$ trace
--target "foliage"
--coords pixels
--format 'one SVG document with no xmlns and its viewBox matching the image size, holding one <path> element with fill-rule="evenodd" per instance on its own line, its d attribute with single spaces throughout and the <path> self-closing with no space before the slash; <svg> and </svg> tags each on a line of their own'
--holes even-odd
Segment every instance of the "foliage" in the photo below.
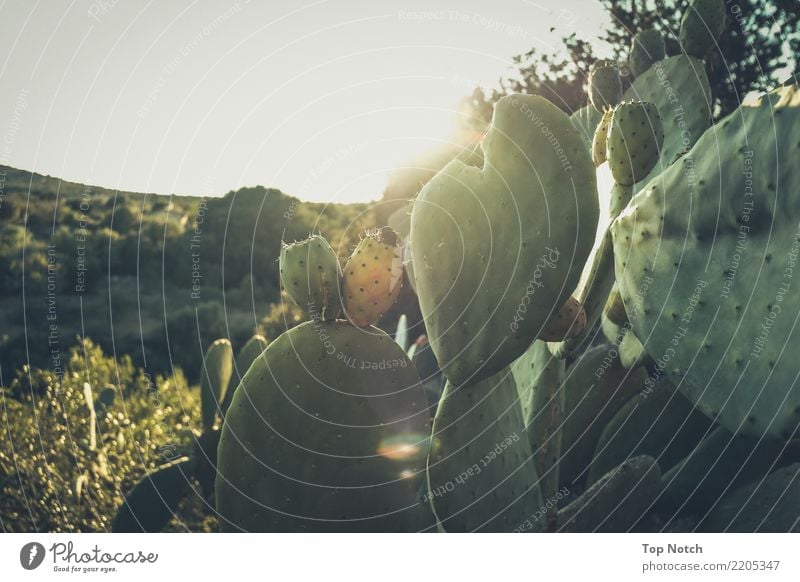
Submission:
<svg viewBox="0 0 800 582">
<path fill-rule="evenodd" d="M 191 436 L 188 427 L 199 423 L 199 399 L 196 390 L 189 390 L 183 375 L 149 377 L 143 370 L 134 368 L 129 357 L 116 362 L 88 339 L 71 350 L 61 378 L 49 370 L 24 369 L 1 394 L 2 428 L 0 432 L 0 514 L 4 531 L 42 531 L 55 532 L 106 531 L 123 496 L 144 473 L 189 449 Z M 200 510 L 195 498 L 180 510 L 170 526 L 175 531 L 211 531 L 214 519 Z M 96 403 L 96 448 L 91 447 L 91 415 L 84 396 L 84 383 L 88 383 L 95 398 L 104 386 L 113 385 L 118 393 L 113 405 L 107 408 Z"/>
</svg>

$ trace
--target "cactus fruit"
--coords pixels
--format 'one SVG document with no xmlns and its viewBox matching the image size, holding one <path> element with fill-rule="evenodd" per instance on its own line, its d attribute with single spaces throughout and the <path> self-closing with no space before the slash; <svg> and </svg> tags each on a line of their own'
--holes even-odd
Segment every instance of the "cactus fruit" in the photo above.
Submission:
<svg viewBox="0 0 800 582">
<path fill-rule="evenodd" d="M 793 323 L 800 301 L 792 275 L 799 247 L 797 195 L 800 169 L 795 160 L 800 142 L 800 91 L 793 86 L 776 89 L 749 105 L 742 106 L 703 135 L 681 163 L 672 166 L 641 190 L 612 226 L 615 249 L 617 282 L 635 333 L 666 375 L 699 409 L 732 432 L 759 436 L 765 434 L 786 440 L 793 438 L 800 424 L 800 384 L 796 383 L 797 361 L 785 348 L 800 343 L 800 328 Z"/>
<path fill-rule="evenodd" d="M 538 339 L 546 342 L 551 341 L 560 341 L 577 335 L 585 330 L 587 323 L 587 318 L 586 313 L 582 305 L 573 297 L 569 297 L 564 303 L 554 317 L 547 322 L 538 336 Z"/>
<path fill-rule="evenodd" d="M 217 413 L 220 409 L 233 372 L 233 353 L 230 341 L 226 339 L 218 339 L 210 345 L 204 356 L 200 388 L 202 425 L 204 430 L 214 426 Z"/>
<path fill-rule="evenodd" d="M 187 457 L 182 457 L 159 467 L 142 478 L 126 496 L 112 522 L 112 532 L 119 533 L 150 532 L 160 532 L 173 516 L 189 488 L 193 462 Z"/>
<path fill-rule="evenodd" d="M 681 47 L 687 54 L 702 59 L 716 44 L 725 27 L 726 15 L 725 0 L 692 0 L 682 16 L 680 26 L 679 39 Z"/>
<path fill-rule="evenodd" d="M 287 244 L 282 244 L 280 254 L 280 280 L 287 294 L 296 304 L 313 318 L 329 321 L 336 319 L 341 312 L 341 304 L 340 293 L 342 273 L 337 256 L 325 238 L 319 235 L 314 235 L 303 241 Z"/>
<path fill-rule="evenodd" d="M 594 63 L 590 69 L 589 78 L 589 100 L 593 107 L 599 112 L 603 112 L 619 103 L 622 95 L 622 79 L 620 75 L 619 67 L 616 62 L 608 60 L 601 60 Z"/>
<path fill-rule="evenodd" d="M 511 371 L 506 368 L 496 375 L 472 385 L 457 387 L 448 381 L 436 414 L 428 465 L 428 498 L 441 525 L 447 532 L 511 532 L 537 513 L 542 506 L 542 497 L 537 483 L 538 479 L 520 408 L 517 404 L 517 391 Z M 533 524 L 534 531 L 543 528 L 545 520 Z"/>
<path fill-rule="evenodd" d="M 751 532 L 779 533 L 800 532 L 800 462 L 777 470 L 764 479 L 760 479 L 742 487 L 722 498 L 714 510 L 709 513 L 699 526 L 699 531 L 710 532 Z"/>
<path fill-rule="evenodd" d="M 607 145 L 607 156 L 612 174 L 616 182 L 622 185 L 631 186 L 646 177 L 656 164 L 664 139 L 664 130 L 661 117 L 654 103 L 641 102 L 622 102 L 614 108 L 608 132 Z"/>
<path fill-rule="evenodd" d="M 450 163 L 425 186 L 413 206 L 411 236 L 418 296 L 428 335 L 438 361 L 449 380 L 456 386 L 490 377 L 511 363 L 527 349 L 542 327 L 571 294 L 593 242 L 598 216 L 595 170 L 587 147 L 567 116 L 543 97 L 513 94 L 500 99 L 495 106 L 493 122 L 484 141 L 485 161 L 483 168 L 468 166 L 457 160 Z"/>
<path fill-rule="evenodd" d="M 642 455 L 626 460 L 619 466 L 613 469 L 596 482 L 579 497 L 558 513 L 559 532 L 613 532 L 617 533 L 630 531 L 642 519 L 657 497 L 660 490 L 661 472 L 654 458 Z"/>
<path fill-rule="evenodd" d="M 418 492 L 422 484 L 430 434 L 430 422 L 425 395 L 413 366 L 391 337 L 376 328 L 362 329 L 343 321 L 327 322 L 311 320 L 279 336 L 253 364 L 237 390 L 223 426 L 219 447 L 216 486 L 216 504 L 222 531 L 416 531 L 431 525 L 420 522 Z"/>
<path fill-rule="evenodd" d="M 595 166 L 599 166 L 606 162 L 607 158 L 607 141 L 609 125 L 610 125 L 613 113 L 613 109 L 609 108 L 604 112 L 600 121 L 595 130 L 592 140 L 592 156 Z"/>
<path fill-rule="evenodd" d="M 345 315 L 354 325 L 365 327 L 377 322 L 380 317 L 393 305 L 400 291 L 402 284 L 403 266 L 396 234 L 389 228 L 369 233 L 359 242 L 346 264 L 344 271 L 342 293 Z"/>
<path fill-rule="evenodd" d="M 649 175 L 641 181 L 640 187 L 670 166 L 694 144 L 711 124 L 711 91 L 703 62 L 686 55 L 677 55 L 656 63 L 635 79 L 623 96 L 624 101 L 643 101 L 655 104 L 660 115 L 663 127 L 664 139 L 659 160 Z"/>
<path fill-rule="evenodd" d="M 660 382 L 653 387 L 647 386 L 624 405 L 609 422 L 598 440 L 588 476 L 588 482 L 593 482 L 622 461 L 636 455 L 646 454 L 655 458 L 661 467 L 670 468 L 691 452 L 710 430 L 711 421 L 694 409 L 690 403 L 668 382 Z"/>
<path fill-rule="evenodd" d="M 562 452 L 559 471 L 561 483 L 572 489 L 574 484 L 581 484 L 585 479 L 599 438 L 607 424 L 622 407 L 636 394 L 642 390 L 647 376 L 645 369 L 626 370 L 620 365 L 614 345 L 605 344 L 588 349 L 565 372 L 565 411 L 562 432 Z"/>
<path fill-rule="evenodd" d="M 639 32 L 634 36 L 631 45 L 629 55 L 629 67 L 634 76 L 638 77 L 649 69 L 653 63 L 664 59 L 666 55 L 666 51 L 664 39 L 660 32 L 653 29 L 647 29 Z"/>
<path fill-rule="evenodd" d="M 784 447 L 779 441 L 734 435 L 720 426 L 712 432 L 683 460 L 663 475 L 663 490 L 659 498 L 658 510 L 665 513 L 689 512 L 704 515 L 728 492 L 753 481 L 762 479 L 779 464 Z"/>
</svg>

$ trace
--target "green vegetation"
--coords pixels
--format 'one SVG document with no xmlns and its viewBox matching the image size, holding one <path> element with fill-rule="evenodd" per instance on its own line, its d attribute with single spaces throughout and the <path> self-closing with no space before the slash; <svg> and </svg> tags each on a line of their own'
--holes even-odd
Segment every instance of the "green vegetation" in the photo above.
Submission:
<svg viewBox="0 0 800 582">
<path fill-rule="evenodd" d="M 341 255 L 348 256 L 363 230 L 374 225 L 368 205 L 305 204 L 277 190 L 260 187 L 245 188 L 218 198 L 206 198 L 118 192 L 77 184 L 1 166 L 5 179 L 0 206 L 0 274 L 3 292 L 0 319 L 4 324 L 0 344 L 0 384 L 24 364 L 57 370 L 78 336 L 93 338 L 108 354 L 130 354 L 135 364 L 153 373 L 183 369 L 192 382 L 198 381 L 203 352 L 212 339 L 228 336 L 237 348 L 255 332 L 271 337 L 300 322 L 297 310 L 281 299 L 278 281 L 278 259 L 281 241 L 299 240 L 314 232 L 323 233 Z"/>
</svg>

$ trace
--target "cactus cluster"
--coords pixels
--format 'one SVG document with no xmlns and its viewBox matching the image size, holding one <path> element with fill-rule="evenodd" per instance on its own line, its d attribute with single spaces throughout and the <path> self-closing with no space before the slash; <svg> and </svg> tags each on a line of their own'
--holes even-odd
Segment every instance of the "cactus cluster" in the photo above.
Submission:
<svg viewBox="0 0 800 582">
<path fill-rule="evenodd" d="M 681 54 L 667 57 L 664 37 L 653 29 L 635 35 L 626 64 L 599 60 L 589 73 L 586 105 L 570 117 L 541 96 L 511 95 L 498 100 L 482 146 L 482 166 L 452 161 L 388 220 L 393 230 L 365 235 L 342 268 L 335 252 L 320 235 L 281 249 L 280 280 L 288 296 L 309 314 L 310 320 L 255 349 L 246 373 L 233 372 L 238 389 L 225 391 L 232 356 L 229 343 L 212 344 L 205 367 L 203 428 L 216 436 L 215 505 L 223 531 L 746 531 L 789 531 L 797 528 L 800 408 L 797 366 L 786 347 L 800 342 L 795 323 L 800 297 L 794 277 L 800 250 L 800 217 L 795 200 L 800 173 L 794 161 L 800 148 L 800 91 L 792 84 L 771 91 L 712 126 L 710 87 L 702 59 L 716 46 L 725 27 L 722 0 L 693 0 L 685 12 L 680 31 Z M 402 316 L 393 338 L 374 326 L 395 301 L 404 280 L 416 291 L 422 320 L 420 329 Z M 197 469 L 199 454 L 163 468 L 129 498 L 135 501 Z M 605 165 L 614 180 L 609 192 L 598 193 L 596 167 Z M 607 221 L 600 222 L 600 199 L 608 200 Z M 177 497 L 165 496 L 161 504 L 169 510 Z"/>
</svg>

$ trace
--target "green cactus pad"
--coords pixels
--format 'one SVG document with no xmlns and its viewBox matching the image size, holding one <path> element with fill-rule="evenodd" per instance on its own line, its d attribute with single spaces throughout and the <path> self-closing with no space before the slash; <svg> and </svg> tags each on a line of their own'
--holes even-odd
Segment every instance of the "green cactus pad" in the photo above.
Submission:
<svg viewBox="0 0 800 582">
<path fill-rule="evenodd" d="M 589 101 L 596 110 L 601 113 L 608 109 L 613 107 L 620 101 L 622 94 L 622 81 L 618 65 L 615 61 L 602 60 L 594 63 L 590 69 L 589 78 Z"/>
<path fill-rule="evenodd" d="M 475 531 L 508 532 L 518 529 L 528 520 L 533 520 L 531 529 L 537 531 L 544 527 L 544 520 L 533 519 L 542 506 L 537 474 L 518 400 L 517 390 L 510 370 L 506 369 L 492 377 L 472 385 L 456 387 L 448 381 L 434 422 L 431 451 L 428 462 L 428 497 L 443 528 L 449 532 L 466 532 Z"/>
<path fill-rule="evenodd" d="M 444 373 L 456 386 L 492 376 L 520 356 L 573 291 L 592 245 L 599 215 L 594 167 L 587 147 L 567 116 L 546 100 L 538 96 L 514 95 L 505 97 L 496 104 L 493 122 L 484 142 L 485 164 L 481 169 L 454 160 L 426 185 L 415 202 L 412 218 L 412 244 L 418 297 L 431 344 Z"/>
<path fill-rule="evenodd" d="M 800 343 L 800 327 L 794 324 L 800 304 L 800 284 L 797 280 L 797 254 L 800 249 L 800 206 L 796 203 L 800 171 L 796 160 L 800 147 L 800 94 L 796 87 L 783 87 L 764 96 L 755 103 L 741 107 L 705 134 L 681 163 L 674 165 L 640 191 L 612 226 L 618 285 L 635 333 L 658 366 L 698 408 L 731 431 L 756 436 L 767 434 L 790 440 L 800 424 L 800 385 L 795 381 L 799 365 L 791 347 Z"/>
<path fill-rule="evenodd" d="M 206 429 L 214 425 L 215 420 L 218 410 L 220 410 L 233 373 L 233 353 L 230 341 L 226 339 L 218 339 L 211 344 L 206 352 L 201 373 L 201 382 L 200 386 L 201 400 L 202 427 Z"/>
<path fill-rule="evenodd" d="M 711 124 L 711 105 L 712 101 L 710 85 L 702 62 L 690 56 L 679 55 L 657 62 L 641 75 L 635 79 L 623 96 L 624 101 L 643 101 L 655 104 L 661 117 L 665 136 L 659 160 L 651 172 L 635 187 L 635 193 L 651 179 L 669 167 L 684 153 L 689 150 Z"/>
<path fill-rule="evenodd" d="M 603 431 L 598 441 L 588 475 L 588 483 L 598 479 L 609 470 L 626 459 L 638 455 L 648 455 L 655 458 L 661 467 L 670 468 L 681 460 L 697 446 L 710 430 L 712 422 L 697 410 L 668 382 L 660 382 L 654 386 L 646 385 L 615 414 Z"/>
<path fill-rule="evenodd" d="M 734 435 L 720 426 L 711 433 L 683 460 L 663 475 L 663 489 L 657 508 L 663 513 L 688 512 L 704 515 L 727 493 L 752 481 L 762 479 L 779 464 L 784 450 L 783 443 L 770 439 L 759 439 L 742 435 Z"/>
<path fill-rule="evenodd" d="M 760 479 L 740 488 L 723 498 L 718 505 L 700 524 L 699 530 L 706 532 L 766 532 L 777 533 L 800 532 L 800 462 L 786 467 L 779 469 L 763 480 Z"/>
<path fill-rule="evenodd" d="M 239 351 L 236 357 L 235 362 L 234 373 L 224 398 L 221 409 L 223 416 L 227 411 L 229 407 L 236 389 L 240 385 L 241 379 L 255 360 L 266 348 L 268 344 L 268 340 L 264 337 L 258 334 L 251 337 Z"/>
<path fill-rule="evenodd" d="M 679 37 L 681 48 L 689 55 L 702 59 L 717 43 L 718 39 L 725 28 L 726 16 L 725 0 L 693 0 L 687 8 L 682 17 L 680 26 Z"/>
<path fill-rule="evenodd" d="M 280 335 L 252 365 L 235 395 L 227 415 L 219 445 L 216 502 L 222 531 L 417 531 L 432 525 L 421 522 L 418 492 L 423 482 L 430 432 L 426 398 L 413 365 L 391 337 L 376 328 L 357 328 L 345 322 L 322 322 L 315 319 Z"/>
<path fill-rule="evenodd" d="M 664 59 L 666 55 L 666 51 L 664 39 L 660 32 L 653 29 L 647 29 L 639 32 L 633 37 L 629 55 L 629 66 L 634 76 L 638 77 L 647 71 L 654 63 Z"/>
<path fill-rule="evenodd" d="M 160 532 L 175 514 L 179 504 L 186 497 L 193 471 L 193 462 L 187 457 L 182 457 L 160 467 L 143 477 L 126 496 L 112 522 L 112 532 L 119 533 L 150 532 Z"/>
<path fill-rule="evenodd" d="M 319 235 L 314 235 L 303 241 L 282 245 L 280 256 L 280 281 L 289 297 L 302 309 L 312 317 L 326 321 L 334 320 L 341 312 L 341 300 L 340 295 L 342 272 L 337 256 L 325 238 Z"/>
<path fill-rule="evenodd" d="M 628 371 L 621 367 L 615 346 L 606 344 L 590 348 L 565 371 L 565 411 L 562 432 L 562 454 L 560 464 L 560 482 L 571 488 L 573 483 L 581 483 L 585 478 L 598 440 L 607 424 L 626 402 L 642 389 L 647 375 L 645 370 L 640 369 Z"/>
<path fill-rule="evenodd" d="M 559 531 L 587 533 L 592 532 L 628 532 L 644 517 L 660 492 L 661 473 L 658 465 L 653 458 L 646 456 L 638 456 L 624 462 L 597 481 L 579 497 L 558 513 Z"/>
<path fill-rule="evenodd" d="M 613 177 L 618 184 L 630 186 L 646 177 L 656 164 L 664 139 L 664 130 L 662 120 L 655 104 L 647 102 L 623 102 L 616 106 L 612 115 L 608 133 L 606 154 Z"/>
</svg>

